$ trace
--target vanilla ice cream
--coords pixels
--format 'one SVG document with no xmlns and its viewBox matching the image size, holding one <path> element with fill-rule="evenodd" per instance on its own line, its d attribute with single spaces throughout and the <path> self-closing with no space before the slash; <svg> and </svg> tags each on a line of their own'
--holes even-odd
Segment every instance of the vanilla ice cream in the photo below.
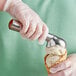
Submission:
<svg viewBox="0 0 76 76">
<path fill-rule="evenodd" d="M 49 72 L 49 68 L 50 68 L 55 65 L 65 60 L 67 56 L 66 48 L 61 47 L 63 46 L 56 45 L 51 47 L 46 47 L 46 54 L 45 59 L 44 57 L 46 67 Z"/>
</svg>

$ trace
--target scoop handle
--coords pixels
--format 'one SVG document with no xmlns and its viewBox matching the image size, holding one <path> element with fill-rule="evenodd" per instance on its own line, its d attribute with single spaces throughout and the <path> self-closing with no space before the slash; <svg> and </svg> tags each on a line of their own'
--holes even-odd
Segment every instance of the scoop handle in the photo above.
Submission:
<svg viewBox="0 0 76 76">
<path fill-rule="evenodd" d="M 20 32 L 20 30 L 21 30 L 23 26 L 20 22 L 20 21 L 13 19 L 11 19 L 8 25 L 9 29 L 15 31 Z"/>
</svg>

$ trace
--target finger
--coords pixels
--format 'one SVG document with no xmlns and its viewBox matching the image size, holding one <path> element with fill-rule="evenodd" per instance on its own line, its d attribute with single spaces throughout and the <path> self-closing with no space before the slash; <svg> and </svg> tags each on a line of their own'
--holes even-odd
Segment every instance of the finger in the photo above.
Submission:
<svg viewBox="0 0 76 76">
<path fill-rule="evenodd" d="M 29 22 L 31 16 L 30 15 L 26 15 L 25 12 L 27 11 L 23 10 L 25 11 L 20 11 L 20 9 L 15 11 L 18 11 L 18 15 L 17 12 L 15 16 L 17 19 L 18 20 L 22 23 L 23 27 L 21 30 L 21 32 L 24 32 L 24 29 L 26 33 L 27 29 L 27 28 L 29 25 L 30 20 Z M 26 27 L 26 28 L 25 29 L 25 27 Z"/>
<path fill-rule="evenodd" d="M 27 31 L 25 34 L 25 37 L 30 38 L 28 37 L 32 36 L 35 31 L 36 27 L 36 24 L 31 21 L 31 22 Z"/>
<path fill-rule="evenodd" d="M 48 74 L 48 76 L 71 76 L 73 71 L 72 72 L 72 67 L 68 68 L 62 71 L 57 72 L 57 73 L 52 74 Z"/>
<path fill-rule="evenodd" d="M 23 24 L 23 28 L 20 30 L 20 34 L 23 35 L 21 36 L 25 38 L 25 34 L 27 31 L 29 27 L 30 23 L 29 17 L 27 18 L 23 17 L 25 18 L 23 18 L 21 23 Z"/>
<path fill-rule="evenodd" d="M 70 67 L 71 68 L 67 68 L 67 69 L 60 72 L 58 72 L 58 76 L 63 76 L 61 75 L 66 76 L 70 76 L 72 73 L 72 68 Z"/>
<path fill-rule="evenodd" d="M 43 24 L 42 32 L 41 36 L 38 38 L 39 42 L 39 44 L 43 44 L 44 43 L 46 38 L 48 34 L 48 29 L 45 24 L 44 26 Z"/>
<path fill-rule="evenodd" d="M 61 63 L 50 69 L 51 74 L 52 73 L 55 73 L 59 71 L 63 70 L 71 66 L 71 62 L 68 58 L 67 60 Z"/>
<path fill-rule="evenodd" d="M 36 28 L 35 32 L 34 33 L 30 38 L 31 40 L 35 40 L 39 38 L 39 37 L 42 33 L 42 26 L 41 25 L 37 25 Z"/>
</svg>

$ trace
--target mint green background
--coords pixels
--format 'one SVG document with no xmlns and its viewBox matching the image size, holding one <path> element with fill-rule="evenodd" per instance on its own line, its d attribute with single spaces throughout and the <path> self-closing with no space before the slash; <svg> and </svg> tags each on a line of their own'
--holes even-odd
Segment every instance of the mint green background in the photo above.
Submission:
<svg viewBox="0 0 76 76">
<path fill-rule="evenodd" d="M 45 48 L 46 42 L 43 46 L 39 45 L 37 41 L 30 41 L 26 39 L 25 40 L 21 38 L 20 34 L 16 32 L 12 31 L 11 32 L 8 28 L 8 22 L 10 21 L 11 17 L 10 15 L 4 12 L 0 12 L 0 76 L 47 76 L 47 73 L 44 65 L 44 61 L 43 58 L 45 54 Z M 49 28 L 50 32 L 51 33 L 55 34 L 63 38 L 67 41 L 67 46 L 68 54 L 73 53 L 75 53 L 76 51 L 76 1 L 74 0 L 24 0 L 24 2 L 28 4 L 32 9 L 38 13 L 42 20 L 46 23 Z"/>
</svg>

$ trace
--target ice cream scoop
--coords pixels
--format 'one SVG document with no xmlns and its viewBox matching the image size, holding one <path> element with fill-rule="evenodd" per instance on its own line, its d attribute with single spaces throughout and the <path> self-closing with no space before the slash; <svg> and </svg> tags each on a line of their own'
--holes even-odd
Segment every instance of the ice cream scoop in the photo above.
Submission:
<svg viewBox="0 0 76 76">
<path fill-rule="evenodd" d="M 66 44 L 65 40 L 55 35 L 48 33 L 50 34 L 48 34 L 46 39 L 47 43 L 46 47 L 50 47 L 55 45 L 59 45 L 65 48 L 66 46 Z M 22 28 L 23 26 L 18 20 L 12 19 L 9 23 L 9 29 L 19 32 Z"/>
</svg>

